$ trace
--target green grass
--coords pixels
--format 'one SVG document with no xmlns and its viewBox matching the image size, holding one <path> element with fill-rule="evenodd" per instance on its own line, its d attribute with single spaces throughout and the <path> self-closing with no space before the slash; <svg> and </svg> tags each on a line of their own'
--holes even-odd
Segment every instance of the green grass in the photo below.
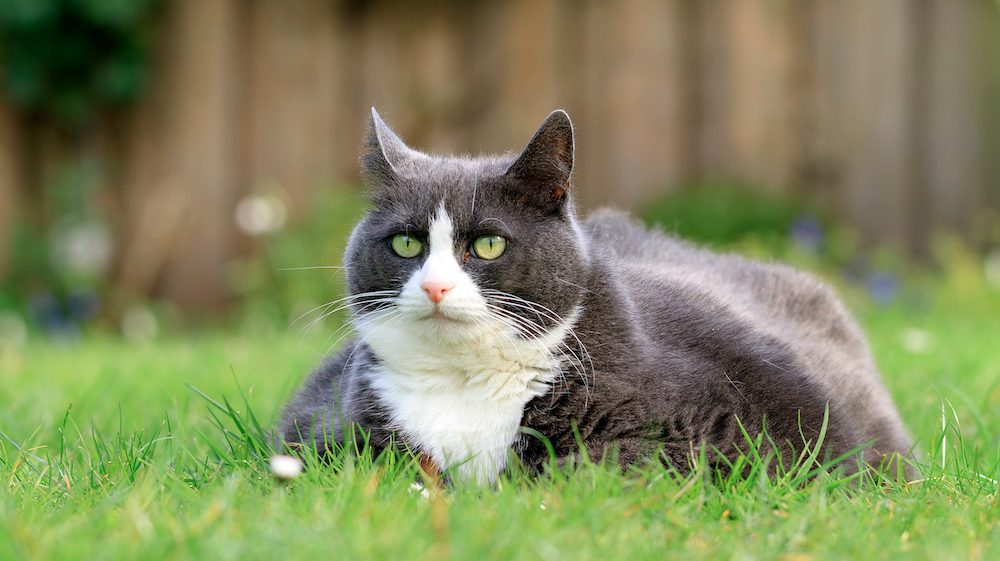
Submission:
<svg viewBox="0 0 1000 561">
<path fill-rule="evenodd" d="M 328 344 L 322 334 L 238 337 L 209 332 L 140 346 L 95 336 L 74 347 L 36 342 L 0 354 L 0 559 L 260 559 L 320 557 L 338 559 L 869 559 L 986 559 L 1000 551 L 998 487 L 1000 456 L 1000 296 L 988 290 L 954 299 L 948 286 L 920 303 L 888 308 L 858 306 L 885 378 L 924 454 L 918 467 L 923 480 L 909 485 L 867 483 L 858 488 L 824 476 L 804 484 L 787 480 L 770 482 L 758 477 L 715 482 L 703 472 L 683 479 L 650 467 L 625 475 L 592 463 L 536 478 L 513 474 L 495 490 L 459 488 L 425 498 L 409 487 L 419 476 L 411 458 L 340 455 L 329 469 L 312 469 L 288 486 L 274 482 L 256 455 L 256 433 L 274 420 L 282 403 Z"/>
</svg>

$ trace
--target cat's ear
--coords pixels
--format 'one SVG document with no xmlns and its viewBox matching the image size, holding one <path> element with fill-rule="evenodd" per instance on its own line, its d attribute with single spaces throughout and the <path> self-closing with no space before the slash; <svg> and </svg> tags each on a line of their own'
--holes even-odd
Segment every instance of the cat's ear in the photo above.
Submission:
<svg viewBox="0 0 1000 561">
<path fill-rule="evenodd" d="M 388 182 L 398 176 L 401 171 L 406 169 L 407 162 L 422 155 L 408 147 L 392 129 L 383 120 L 374 107 L 371 108 L 371 117 L 361 159 L 362 174 L 371 181 L 378 183 Z"/>
<path fill-rule="evenodd" d="M 560 207 L 565 203 L 574 161 L 574 147 L 573 128 L 568 114 L 562 110 L 554 110 L 542 123 L 534 135 L 505 174 L 513 179 L 520 196 L 546 210 L 553 210 Z"/>
</svg>

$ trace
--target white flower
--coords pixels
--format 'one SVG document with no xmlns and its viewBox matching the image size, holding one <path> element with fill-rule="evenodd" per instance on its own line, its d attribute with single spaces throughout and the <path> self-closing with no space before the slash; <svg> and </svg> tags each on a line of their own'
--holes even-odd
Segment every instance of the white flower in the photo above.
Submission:
<svg viewBox="0 0 1000 561">
<path fill-rule="evenodd" d="M 929 352 L 934 344 L 934 339 L 933 334 L 925 330 L 911 327 L 903 330 L 900 337 L 900 341 L 904 349 L 913 354 L 923 354 Z"/>
<path fill-rule="evenodd" d="M 260 195 L 254 194 L 241 199 L 235 209 L 235 220 L 240 229 L 248 235 L 259 236 L 272 233 L 280 230 L 284 227 L 287 217 L 287 209 L 281 198 L 271 195 Z"/>
</svg>

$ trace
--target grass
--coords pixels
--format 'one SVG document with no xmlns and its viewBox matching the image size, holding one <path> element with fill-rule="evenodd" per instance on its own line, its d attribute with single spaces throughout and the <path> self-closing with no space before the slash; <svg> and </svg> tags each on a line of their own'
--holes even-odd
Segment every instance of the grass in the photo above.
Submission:
<svg viewBox="0 0 1000 561">
<path fill-rule="evenodd" d="M 0 352 L 0 559 L 261 559 L 318 557 L 344 559 L 854 559 L 986 559 L 1000 551 L 998 487 L 1000 476 L 1000 296 L 987 290 L 970 297 L 951 298 L 947 287 L 925 301 L 886 308 L 858 307 L 888 384 L 923 453 L 918 468 L 923 479 L 915 483 L 850 486 L 825 475 L 807 483 L 749 478 L 715 482 L 704 472 L 681 478 L 650 467 L 627 475 L 589 463 L 534 479 L 514 473 L 495 490 L 459 488 L 425 497 L 410 487 L 419 474 L 411 458 L 340 455 L 330 468 L 310 470 L 288 486 L 273 481 L 260 457 L 259 439 L 301 377 L 325 350 L 324 335 L 230 336 L 213 331 L 140 346 L 96 335 L 74 346 L 38 342 Z"/>
</svg>

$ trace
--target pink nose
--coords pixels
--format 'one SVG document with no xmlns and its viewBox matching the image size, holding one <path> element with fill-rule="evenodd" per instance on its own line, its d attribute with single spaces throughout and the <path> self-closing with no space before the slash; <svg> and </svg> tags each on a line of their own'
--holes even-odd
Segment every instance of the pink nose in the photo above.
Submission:
<svg viewBox="0 0 1000 561">
<path fill-rule="evenodd" d="M 444 298 L 447 292 L 454 288 L 455 284 L 444 281 L 432 281 L 426 280 L 421 283 L 421 287 L 425 292 L 431 301 L 436 304 L 441 302 Z"/>
</svg>

